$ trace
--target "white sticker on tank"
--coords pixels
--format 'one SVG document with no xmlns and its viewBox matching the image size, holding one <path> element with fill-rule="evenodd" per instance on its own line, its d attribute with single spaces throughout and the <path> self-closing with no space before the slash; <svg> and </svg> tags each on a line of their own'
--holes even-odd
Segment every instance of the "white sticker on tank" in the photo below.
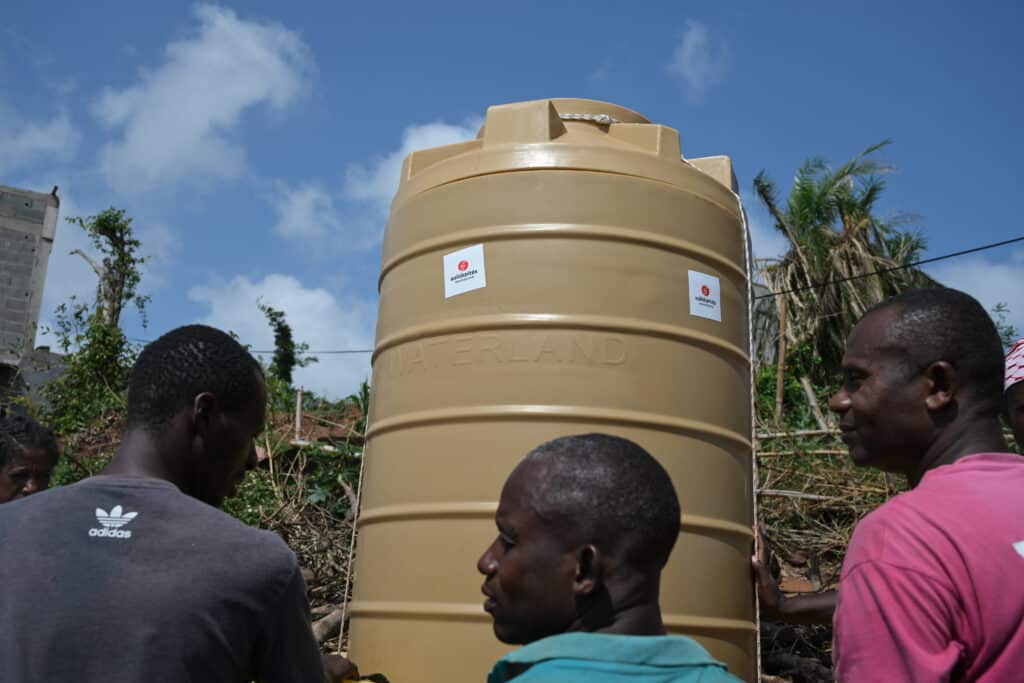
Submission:
<svg viewBox="0 0 1024 683">
<path fill-rule="evenodd" d="M 720 281 L 718 277 L 692 270 L 688 270 L 689 282 L 689 306 L 691 315 L 721 322 L 721 308 Z"/>
<path fill-rule="evenodd" d="M 478 244 L 447 254 L 443 256 L 443 263 L 445 298 L 449 298 L 464 293 L 486 287 L 486 274 L 484 257 L 483 244 Z"/>
</svg>

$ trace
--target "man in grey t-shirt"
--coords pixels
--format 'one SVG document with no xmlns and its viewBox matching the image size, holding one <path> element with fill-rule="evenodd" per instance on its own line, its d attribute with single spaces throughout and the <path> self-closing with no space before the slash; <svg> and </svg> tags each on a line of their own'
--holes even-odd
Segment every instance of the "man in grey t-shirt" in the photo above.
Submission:
<svg viewBox="0 0 1024 683">
<path fill-rule="evenodd" d="M 168 333 L 145 348 L 132 371 L 126 429 L 121 446 L 102 475 L 0 507 L 0 679 L 6 683 L 73 681 L 80 683 L 135 683 L 153 681 L 220 683 L 323 683 L 326 670 L 311 630 L 305 587 L 295 556 L 277 535 L 244 525 L 217 509 L 255 462 L 253 439 L 264 427 L 266 390 L 260 367 L 240 345 L 223 332 L 204 326 L 187 326 Z M 328 664 L 339 680 L 344 668 L 336 659 Z"/>
</svg>

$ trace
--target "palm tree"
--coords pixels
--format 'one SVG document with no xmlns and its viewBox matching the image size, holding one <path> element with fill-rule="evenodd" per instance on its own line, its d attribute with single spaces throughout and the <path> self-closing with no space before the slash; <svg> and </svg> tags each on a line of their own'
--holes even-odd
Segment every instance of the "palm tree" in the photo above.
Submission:
<svg viewBox="0 0 1024 683">
<path fill-rule="evenodd" d="M 776 186 L 763 170 L 754 179 L 754 189 L 789 242 L 789 251 L 779 259 L 758 262 L 763 283 L 775 294 L 767 305 L 757 307 L 758 358 L 772 357 L 778 338 L 780 305 L 788 311 L 785 332 L 788 346 L 809 343 L 818 361 L 797 370 L 820 382 L 837 370 L 849 331 L 866 310 L 883 299 L 903 290 L 936 284 L 928 275 L 908 265 L 919 259 L 926 242 L 918 233 L 900 230 L 914 218 L 903 214 L 887 220 L 875 215 L 875 206 L 885 186 L 884 176 L 893 170 L 871 156 L 891 143 L 888 139 L 870 147 L 833 171 L 820 156 L 807 160 L 797 173 L 785 208 L 780 207 Z"/>
</svg>

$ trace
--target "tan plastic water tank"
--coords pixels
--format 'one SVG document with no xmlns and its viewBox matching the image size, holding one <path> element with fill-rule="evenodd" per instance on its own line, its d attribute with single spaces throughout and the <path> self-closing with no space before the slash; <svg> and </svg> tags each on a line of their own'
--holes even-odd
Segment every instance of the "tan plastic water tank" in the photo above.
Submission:
<svg viewBox="0 0 1024 683">
<path fill-rule="evenodd" d="M 748 327 L 748 270 L 746 238 L 728 157 L 681 161 L 678 132 L 621 107 L 596 101 L 563 99 L 492 106 L 477 140 L 412 153 L 405 161 L 384 242 L 370 416 L 350 630 L 351 656 L 365 672 L 383 672 L 395 683 L 484 681 L 493 662 L 509 649 L 495 639 L 483 606 L 476 560 L 495 536 L 493 517 L 502 484 L 518 460 L 540 442 L 562 435 L 601 430 L 635 440 L 659 459 L 673 477 L 682 505 L 681 536 L 663 576 L 662 609 L 669 630 L 696 637 L 738 677 L 754 680 L 756 631 L 749 561 L 753 512 Z"/>
</svg>

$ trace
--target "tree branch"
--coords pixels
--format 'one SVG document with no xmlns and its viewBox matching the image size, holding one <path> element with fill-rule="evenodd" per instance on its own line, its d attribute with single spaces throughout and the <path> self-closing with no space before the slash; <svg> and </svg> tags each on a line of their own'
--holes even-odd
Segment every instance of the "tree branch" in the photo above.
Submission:
<svg viewBox="0 0 1024 683">
<path fill-rule="evenodd" d="M 803 388 L 815 419 L 820 429 L 824 431 L 832 429 L 821 410 L 819 405 L 812 385 L 809 378 L 805 375 L 800 377 L 800 383 Z"/>
<path fill-rule="evenodd" d="M 774 489 L 760 489 L 757 491 L 758 495 L 784 497 L 817 501 L 831 501 L 842 500 L 840 497 L 806 493 L 801 491 L 794 491 Z"/>
<path fill-rule="evenodd" d="M 79 254 L 92 268 L 100 279 L 102 281 L 104 276 L 103 271 L 92 258 L 91 258 L 80 249 L 75 249 L 68 254 L 70 255 Z"/>
<path fill-rule="evenodd" d="M 358 498 L 356 493 L 349 484 L 342 480 L 339 482 L 343 489 L 350 505 L 350 510 L 346 513 L 345 520 L 346 522 L 353 521 L 357 512 L 358 506 Z"/>
</svg>

